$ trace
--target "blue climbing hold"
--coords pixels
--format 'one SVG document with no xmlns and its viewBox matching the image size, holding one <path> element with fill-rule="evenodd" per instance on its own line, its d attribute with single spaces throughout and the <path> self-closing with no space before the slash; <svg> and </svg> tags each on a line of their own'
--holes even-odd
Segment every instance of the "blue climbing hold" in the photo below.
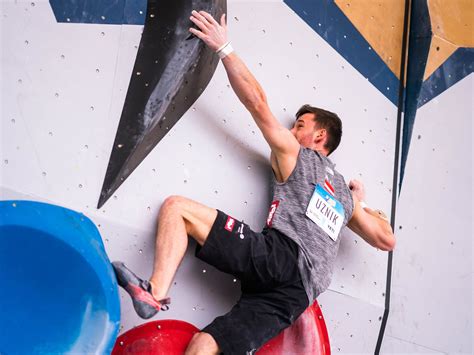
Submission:
<svg viewBox="0 0 474 355">
<path fill-rule="evenodd" d="M 0 201 L 0 354 L 19 353 L 110 353 L 112 349 L 119 330 L 120 314 L 120 306 L 116 279 L 103 245 L 100 234 L 92 221 L 84 215 L 68 209 L 54 205 L 30 201 Z"/>
</svg>

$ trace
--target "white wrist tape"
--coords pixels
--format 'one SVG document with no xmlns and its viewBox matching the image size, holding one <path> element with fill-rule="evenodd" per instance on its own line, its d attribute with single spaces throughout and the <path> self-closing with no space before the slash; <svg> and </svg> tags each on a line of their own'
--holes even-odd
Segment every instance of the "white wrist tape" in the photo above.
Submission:
<svg viewBox="0 0 474 355">
<path fill-rule="evenodd" d="M 364 201 L 359 201 L 359 205 L 363 208 L 368 208 L 368 206 L 366 202 Z"/>
<path fill-rule="evenodd" d="M 218 55 L 220 59 L 222 59 L 226 57 L 228 55 L 233 52 L 233 48 L 230 43 L 231 42 L 227 42 L 227 43 L 220 47 L 216 52 Z"/>
<path fill-rule="evenodd" d="M 223 45 L 216 50 L 216 53 L 220 52 L 220 51 L 230 43 L 230 41 L 223 44 Z"/>
</svg>

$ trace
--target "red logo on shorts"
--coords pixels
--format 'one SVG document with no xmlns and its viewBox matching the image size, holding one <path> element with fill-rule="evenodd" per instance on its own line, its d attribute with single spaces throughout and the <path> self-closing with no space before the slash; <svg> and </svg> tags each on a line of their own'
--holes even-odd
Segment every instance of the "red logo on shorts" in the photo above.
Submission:
<svg viewBox="0 0 474 355">
<path fill-rule="evenodd" d="M 235 219 L 231 218 L 233 217 L 228 216 L 227 220 L 225 224 L 225 229 L 230 232 L 232 232 L 235 225 Z"/>
<path fill-rule="evenodd" d="M 267 219 L 267 226 L 270 227 L 271 227 L 273 218 L 277 208 L 279 205 L 279 201 L 273 201 L 270 207 L 269 213 Z"/>
</svg>

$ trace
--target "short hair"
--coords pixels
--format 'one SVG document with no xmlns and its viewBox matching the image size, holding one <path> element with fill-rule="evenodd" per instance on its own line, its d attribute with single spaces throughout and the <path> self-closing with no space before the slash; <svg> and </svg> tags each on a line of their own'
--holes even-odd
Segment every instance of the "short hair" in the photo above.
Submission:
<svg viewBox="0 0 474 355">
<path fill-rule="evenodd" d="M 297 111 L 296 115 L 296 119 L 297 119 L 304 114 L 308 113 L 312 113 L 316 116 L 314 118 L 316 122 L 318 129 L 325 129 L 328 133 L 326 142 L 324 146 L 328 151 L 328 155 L 332 153 L 339 145 L 341 140 L 342 134 L 342 124 L 341 120 L 338 115 L 332 112 L 305 104 Z"/>
</svg>

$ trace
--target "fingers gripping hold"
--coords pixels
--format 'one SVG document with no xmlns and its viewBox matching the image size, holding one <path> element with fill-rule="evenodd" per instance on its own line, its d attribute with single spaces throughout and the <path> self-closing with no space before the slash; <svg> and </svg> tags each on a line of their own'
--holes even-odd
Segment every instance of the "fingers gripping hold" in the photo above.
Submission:
<svg viewBox="0 0 474 355">
<path fill-rule="evenodd" d="M 193 10 L 192 12 L 192 16 L 190 18 L 202 31 L 211 27 L 211 23 L 200 13 L 196 11 Z"/>
<path fill-rule="evenodd" d="M 206 22 L 214 26 L 219 26 L 219 23 L 208 13 L 204 11 L 200 11 L 199 14 L 200 15 L 204 18 Z"/>
<path fill-rule="evenodd" d="M 191 28 L 188 30 L 206 43 L 205 44 L 212 50 L 215 51 L 227 42 L 227 27 L 225 21 L 225 15 L 221 16 L 220 24 L 208 13 L 204 11 L 192 11 L 190 19 L 197 27 L 199 29 Z"/>
<path fill-rule="evenodd" d="M 358 200 L 361 201 L 365 200 L 365 189 L 363 183 L 357 180 L 351 180 L 349 184 L 349 189 L 350 187 L 353 197 L 354 197 Z"/>
<path fill-rule="evenodd" d="M 226 14 L 222 14 L 220 21 L 221 26 L 225 28 L 226 28 L 227 24 L 226 23 Z"/>
</svg>

